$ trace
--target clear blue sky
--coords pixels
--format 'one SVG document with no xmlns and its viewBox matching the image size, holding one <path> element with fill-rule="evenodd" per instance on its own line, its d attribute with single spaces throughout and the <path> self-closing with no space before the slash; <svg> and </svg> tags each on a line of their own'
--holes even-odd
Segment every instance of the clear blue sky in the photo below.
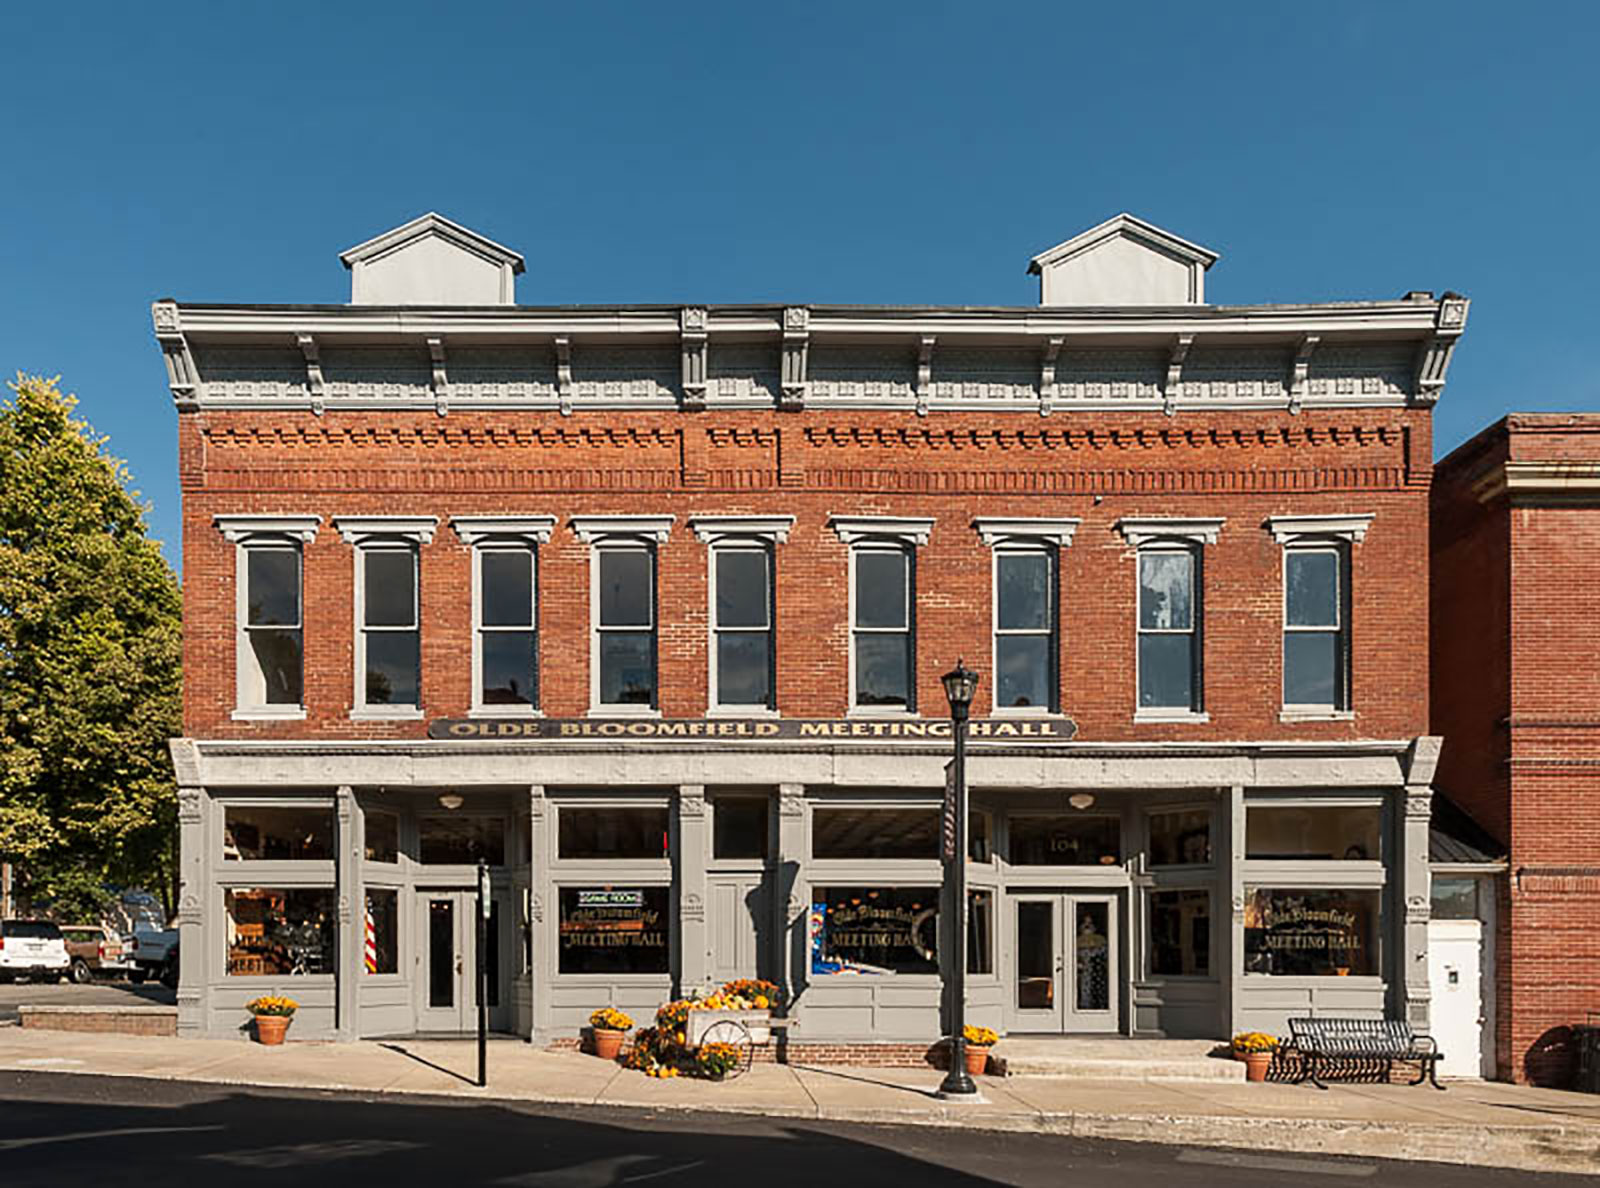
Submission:
<svg viewBox="0 0 1600 1188">
<path fill-rule="evenodd" d="M 1600 4 L 1359 3 L 719 4 L 126 4 L 7 4 L 0 27 L 9 62 L 0 140 L 10 177 L 0 191 L 0 371 L 59 374 L 152 503 L 151 529 L 179 563 L 174 416 L 147 310 L 151 299 L 342 303 L 349 289 L 337 252 L 431 208 L 524 252 L 523 303 L 744 300 L 1034 304 L 1029 256 L 1125 208 L 1222 253 L 1207 290 L 1216 303 L 1392 298 L 1411 288 L 1459 289 L 1475 301 L 1436 422 L 1441 453 L 1508 410 L 1599 408 L 1593 219 L 1600 193 Z"/>
</svg>

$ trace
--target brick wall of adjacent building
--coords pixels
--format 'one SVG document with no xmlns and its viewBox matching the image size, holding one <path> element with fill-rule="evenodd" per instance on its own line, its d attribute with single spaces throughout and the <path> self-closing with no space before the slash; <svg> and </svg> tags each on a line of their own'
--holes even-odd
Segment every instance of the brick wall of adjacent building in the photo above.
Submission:
<svg viewBox="0 0 1600 1188">
<path fill-rule="evenodd" d="M 1427 491 L 1431 470 L 1430 416 L 1426 410 L 1354 409 L 1177 414 L 1088 412 L 1049 416 L 819 411 L 595 414 L 424 412 L 187 412 L 179 416 L 185 570 L 185 732 L 193 737 L 418 737 L 427 723 L 352 722 L 354 552 L 328 521 L 345 514 L 435 515 L 441 521 L 432 543 L 421 547 L 422 693 L 426 718 L 459 716 L 470 706 L 470 552 L 447 526 L 452 514 L 553 514 L 560 521 L 540 560 L 542 709 L 557 717 L 589 711 L 589 550 L 566 526 L 571 514 L 670 513 L 679 517 L 660 555 L 660 706 L 666 716 L 699 716 L 707 707 L 707 552 L 686 524 L 693 513 L 794 514 L 794 531 L 776 550 L 777 698 L 784 715 L 830 717 L 847 711 L 847 550 L 826 523 L 832 513 L 936 517 L 930 544 L 917 551 L 917 699 L 926 712 L 945 712 L 938 676 L 961 655 L 989 677 L 991 555 L 970 524 L 974 516 L 1079 516 L 1076 541 L 1061 553 L 1061 705 L 1089 739 L 1401 738 L 1427 731 Z M 1373 513 L 1369 535 L 1353 549 L 1353 721 L 1281 723 L 1281 549 L 1262 524 L 1272 514 Z M 1133 554 L 1113 527 L 1121 516 L 1225 516 L 1220 542 L 1203 550 L 1206 725 L 1134 725 L 1135 589 Z M 234 722 L 235 550 L 212 525 L 215 514 L 320 513 L 324 525 L 305 551 L 305 722 Z M 988 712 L 987 678 L 974 712 Z"/>
<path fill-rule="evenodd" d="M 1577 1060 L 1572 1028 L 1600 1009 L 1600 832 L 1593 823 L 1600 796 L 1600 643 L 1593 590 L 1600 586 L 1600 505 L 1573 491 L 1487 494 L 1505 463 L 1600 462 L 1600 416 L 1514 415 L 1484 431 L 1440 464 L 1434 503 L 1433 690 L 1434 730 L 1446 738 L 1437 784 L 1507 847 L 1510 871 L 1502 889 L 1498 945 L 1496 1047 L 1501 1069 L 1518 1079 L 1559 1085 L 1570 1081 Z"/>
</svg>

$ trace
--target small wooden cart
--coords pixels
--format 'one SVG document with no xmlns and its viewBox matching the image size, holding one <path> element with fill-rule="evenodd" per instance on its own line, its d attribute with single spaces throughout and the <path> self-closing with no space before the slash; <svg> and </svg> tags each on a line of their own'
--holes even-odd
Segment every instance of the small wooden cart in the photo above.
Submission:
<svg viewBox="0 0 1600 1188">
<path fill-rule="evenodd" d="M 739 1051 L 739 1061 L 725 1074 L 724 1079 L 732 1079 L 742 1074 L 753 1065 L 755 1046 L 771 1042 L 774 1033 L 785 1031 L 795 1026 L 795 1021 L 787 1018 L 773 1018 L 770 1009 L 731 1010 L 706 1009 L 689 1011 L 686 1029 L 687 1048 L 697 1050 L 702 1044 L 717 1043 L 730 1045 Z"/>
</svg>

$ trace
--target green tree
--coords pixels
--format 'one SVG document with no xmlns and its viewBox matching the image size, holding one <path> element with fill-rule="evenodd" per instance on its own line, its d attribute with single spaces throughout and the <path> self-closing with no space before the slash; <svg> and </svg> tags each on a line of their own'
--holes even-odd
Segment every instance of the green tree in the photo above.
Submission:
<svg viewBox="0 0 1600 1188">
<path fill-rule="evenodd" d="M 58 901 L 63 912 L 91 911 L 100 883 L 143 884 L 160 893 L 172 910 L 176 870 L 176 797 L 167 739 L 179 731 L 181 618 L 177 581 L 155 543 L 146 538 L 142 507 L 122 463 L 104 452 L 105 439 L 72 414 L 77 403 L 51 380 L 19 374 L 0 410 L 0 855 L 18 864 L 20 888 L 36 902 Z"/>
</svg>

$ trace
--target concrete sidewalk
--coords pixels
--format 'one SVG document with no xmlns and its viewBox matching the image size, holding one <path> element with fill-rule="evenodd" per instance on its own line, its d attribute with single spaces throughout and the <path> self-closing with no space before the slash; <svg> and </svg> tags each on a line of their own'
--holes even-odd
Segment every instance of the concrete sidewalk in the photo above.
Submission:
<svg viewBox="0 0 1600 1188">
<path fill-rule="evenodd" d="M 476 1049 L 472 1042 L 413 1040 L 343 1044 L 293 1043 L 274 1049 L 237 1041 L 132 1037 L 0 1028 L 0 1070 L 145 1077 L 219 1084 L 430 1095 L 664 1110 L 708 1110 L 773 1116 L 1036 1132 L 1106 1139 L 1408 1159 L 1535 1170 L 1600 1173 L 1600 1097 L 1479 1082 L 1455 1082 L 1448 1091 L 1385 1085 L 1338 1086 L 1326 1092 L 1308 1086 L 1022 1077 L 980 1078 L 983 1103 L 952 1105 L 933 1095 L 941 1075 L 935 1071 L 761 1065 L 725 1085 L 685 1079 L 655 1080 L 589 1056 L 541 1051 L 507 1038 L 490 1043 L 488 1089 L 475 1087 Z"/>
</svg>

